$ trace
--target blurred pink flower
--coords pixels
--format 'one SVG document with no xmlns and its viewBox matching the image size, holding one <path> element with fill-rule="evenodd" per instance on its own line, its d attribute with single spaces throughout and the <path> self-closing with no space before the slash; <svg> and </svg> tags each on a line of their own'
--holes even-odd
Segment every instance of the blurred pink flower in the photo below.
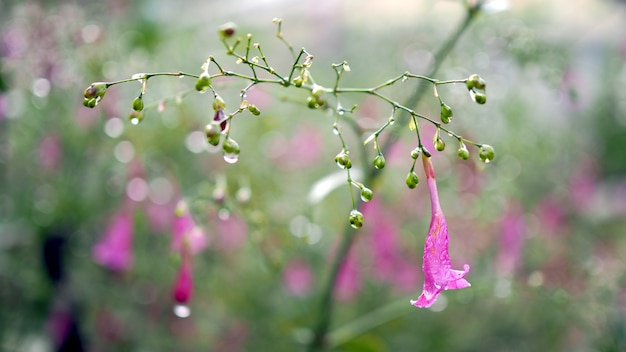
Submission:
<svg viewBox="0 0 626 352">
<path fill-rule="evenodd" d="M 295 260 L 288 263 L 283 272 L 282 281 L 284 288 L 291 294 L 295 296 L 304 296 L 311 290 L 313 283 L 313 276 L 309 265 L 301 260 Z"/>
<path fill-rule="evenodd" d="M 357 260 L 352 247 L 346 255 L 340 267 L 335 283 L 334 292 L 334 296 L 336 300 L 345 302 L 353 300 L 361 290 L 362 286 L 362 281 L 359 273 Z"/>
<path fill-rule="evenodd" d="M 48 170 L 52 170 L 56 169 L 59 165 L 61 161 L 62 157 L 62 150 L 59 136 L 55 134 L 48 134 L 41 139 L 39 143 L 39 164 L 43 169 Z"/>
<path fill-rule="evenodd" d="M 505 276 L 513 275 L 519 266 L 523 249 L 524 236 L 526 232 L 526 225 L 523 212 L 521 205 L 515 202 L 510 202 L 500 221 L 500 236 L 499 249 L 495 265 L 500 275 Z"/>
<path fill-rule="evenodd" d="M 205 249 L 208 245 L 208 238 L 202 229 L 196 223 L 188 209 L 187 204 L 183 201 L 179 201 L 176 207 L 175 214 L 172 224 L 172 242 L 171 247 L 172 251 L 181 251 L 184 241 L 189 245 L 191 254 L 196 254 Z"/>
<path fill-rule="evenodd" d="M 469 265 L 465 264 L 463 270 L 455 270 L 451 269 L 451 262 L 448 250 L 449 244 L 448 227 L 442 210 L 439 201 L 434 170 L 430 158 L 422 155 L 423 164 L 431 200 L 432 217 L 424 247 L 423 266 L 424 278 L 423 291 L 417 300 L 410 300 L 411 304 L 417 307 L 424 308 L 430 307 L 436 300 L 440 293 L 444 290 L 448 290 L 465 288 L 471 286 L 469 282 L 464 279 L 470 269 Z"/>
<path fill-rule="evenodd" d="M 181 264 L 175 284 L 173 294 L 175 301 L 181 304 L 185 304 L 189 302 L 193 291 L 192 263 L 190 251 L 187 244 L 183 244 L 181 251 Z"/>
<path fill-rule="evenodd" d="M 92 249 L 92 256 L 97 263 L 106 267 L 111 270 L 118 271 L 123 271 L 131 268 L 133 257 L 132 247 L 133 227 L 133 222 L 132 215 L 123 207 L 114 216 L 111 222 L 106 229 L 103 237 L 96 243 Z"/>
</svg>

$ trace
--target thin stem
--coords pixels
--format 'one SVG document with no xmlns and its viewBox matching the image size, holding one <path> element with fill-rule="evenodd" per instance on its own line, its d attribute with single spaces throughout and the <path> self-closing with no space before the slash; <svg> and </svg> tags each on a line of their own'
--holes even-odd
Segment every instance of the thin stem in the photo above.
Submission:
<svg viewBox="0 0 626 352">
<path fill-rule="evenodd" d="M 340 266 L 348 252 L 355 238 L 355 231 L 347 224 L 343 236 L 340 243 L 338 252 L 333 261 L 328 279 L 324 287 L 318 310 L 318 317 L 317 322 L 314 328 L 314 335 L 307 349 L 310 351 L 316 351 L 327 347 L 327 333 L 330 327 L 334 307 L 332 297 L 332 293 L 334 289 Z M 464 20 L 448 39 L 435 55 L 435 64 L 429 75 L 432 76 L 438 71 L 443 61 L 448 55 L 461 36 L 466 30 L 475 18 L 478 12 L 477 9 L 469 8 Z M 423 96 L 426 91 L 426 85 L 420 85 L 406 102 L 405 106 L 416 106 Z M 382 147 L 383 151 L 388 149 L 399 137 L 397 126 L 390 135 Z M 371 170 L 366 174 L 364 184 L 376 185 L 375 180 L 382 174 Z M 400 80 L 404 76 L 400 76 Z"/>
</svg>

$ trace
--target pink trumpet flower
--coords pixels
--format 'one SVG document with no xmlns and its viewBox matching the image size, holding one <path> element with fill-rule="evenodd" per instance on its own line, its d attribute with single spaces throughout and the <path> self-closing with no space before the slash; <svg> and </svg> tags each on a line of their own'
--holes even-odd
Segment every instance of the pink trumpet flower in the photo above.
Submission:
<svg viewBox="0 0 626 352">
<path fill-rule="evenodd" d="M 435 302 L 440 293 L 444 290 L 462 289 L 471 286 L 469 282 L 464 279 L 470 269 L 469 265 L 465 264 L 463 270 L 455 270 L 451 269 L 451 262 L 448 249 L 449 245 L 448 227 L 442 210 L 439 201 L 435 177 L 434 169 L 429 157 L 422 155 L 423 165 L 430 194 L 432 213 L 429 229 L 424 247 L 423 264 L 424 281 L 422 293 L 417 300 L 411 300 L 410 303 L 415 306 L 421 308 L 428 308 Z"/>
</svg>

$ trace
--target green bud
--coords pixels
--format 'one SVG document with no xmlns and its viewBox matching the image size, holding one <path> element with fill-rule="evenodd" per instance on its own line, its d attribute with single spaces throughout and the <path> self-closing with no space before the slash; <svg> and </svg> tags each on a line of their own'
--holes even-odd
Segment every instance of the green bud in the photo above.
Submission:
<svg viewBox="0 0 626 352">
<path fill-rule="evenodd" d="M 88 99 L 97 98 L 97 97 L 101 98 L 105 95 L 107 88 L 107 84 L 104 82 L 95 82 L 90 85 L 84 92 L 84 98 Z"/>
<path fill-rule="evenodd" d="M 460 159 L 464 160 L 468 160 L 470 155 L 468 150 L 464 143 L 462 142 L 461 141 L 459 149 L 457 151 L 457 155 Z"/>
<path fill-rule="evenodd" d="M 133 100 L 132 105 L 133 110 L 138 111 L 142 111 L 144 107 L 144 105 L 141 95 Z"/>
<path fill-rule="evenodd" d="M 256 116 L 260 115 L 261 112 L 260 111 L 255 105 L 251 104 L 247 106 L 247 108 L 252 114 Z"/>
<path fill-rule="evenodd" d="M 470 89 L 477 88 L 476 84 L 480 82 L 478 81 L 481 79 L 479 75 L 475 74 L 471 74 L 466 81 L 466 85 L 468 89 Z"/>
<path fill-rule="evenodd" d="M 411 189 L 412 189 L 416 188 L 419 182 L 419 178 L 417 174 L 413 171 L 410 171 L 406 178 L 406 185 Z"/>
<path fill-rule="evenodd" d="M 293 83 L 295 86 L 299 88 L 300 87 L 303 85 L 303 78 L 300 76 L 298 76 L 294 78 Z"/>
<path fill-rule="evenodd" d="M 325 96 L 321 95 L 316 95 L 315 98 L 316 102 L 318 106 L 318 107 L 322 107 L 322 106 L 326 105 L 327 100 Z"/>
<path fill-rule="evenodd" d="M 195 89 L 200 92 L 205 92 L 209 87 L 211 83 L 210 77 L 208 73 L 205 71 L 200 76 L 195 85 Z"/>
<path fill-rule="evenodd" d="M 224 153 L 227 154 L 239 154 L 240 152 L 240 148 L 238 144 L 235 140 L 231 138 L 228 138 L 224 140 L 222 147 Z"/>
<path fill-rule="evenodd" d="M 336 155 L 335 160 L 335 161 L 340 168 L 346 169 L 350 169 L 352 165 L 348 154 L 344 151 L 343 151 Z"/>
<path fill-rule="evenodd" d="M 493 147 L 485 144 L 480 147 L 479 152 L 479 157 L 483 162 L 488 163 L 494 159 L 495 157 L 495 151 Z"/>
<path fill-rule="evenodd" d="M 450 122 L 453 115 L 453 113 L 451 109 L 447 104 L 443 103 L 441 105 L 441 112 L 440 116 L 442 123 L 447 124 Z"/>
<path fill-rule="evenodd" d="M 86 97 L 83 101 L 83 105 L 86 107 L 90 108 L 94 108 L 97 104 L 98 102 L 98 98 L 92 98 L 88 99 Z"/>
<path fill-rule="evenodd" d="M 236 29 L 236 24 L 232 22 L 227 22 L 219 27 L 218 33 L 221 39 L 224 39 L 232 37 L 235 33 Z"/>
<path fill-rule="evenodd" d="M 418 147 L 417 147 L 413 149 L 410 154 L 412 159 L 416 160 L 419 156 L 420 152 L 420 148 Z"/>
<path fill-rule="evenodd" d="M 441 151 L 445 150 L 445 143 L 441 137 L 437 136 L 433 143 L 434 146 L 437 151 Z"/>
<path fill-rule="evenodd" d="M 385 157 L 381 154 L 378 154 L 374 159 L 373 164 L 376 169 L 382 169 L 385 167 L 386 163 Z"/>
<path fill-rule="evenodd" d="M 362 227 L 363 225 L 364 220 L 363 215 L 362 213 L 355 209 L 354 209 L 350 212 L 349 219 L 350 224 L 354 229 L 358 229 Z"/>
<path fill-rule="evenodd" d="M 208 143 L 213 146 L 217 146 L 219 144 L 221 137 L 221 128 L 219 124 L 215 123 L 210 123 L 206 125 L 205 129 L 205 133 L 207 140 Z"/>
<path fill-rule="evenodd" d="M 485 81 L 482 77 L 478 76 L 478 79 L 475 81 L 474 86 L 477 89 L 481 90 L 485 90 L 486 86 L 486 82 Z"/>
<path fill-rule="evenodd" d="M 475 92 L 474 97 L 474 101 L 479 104 L 481 104 L 481 105 L 486 103 L 486 94 L 481 92 Z"/>
<path fill-rule="evenodd" d="M 224 100 L 218 95 L 216 95 L 212 105 L 214 111 L 224 110 L 226 106 Z"/>
<path fill-rule="evenodd" d="M 373 191 L 370 189 L 366 187 L 363 187 L 361 190 L 361 197 L 362 201 L 367 202 L 371 201 L 373 198 Z"/>
<path fill-rule="evenodd" d="M 320 107 L 320 106 L 318 103 L 316 98 L 312 96 L 309 96 L 307 99 L 307 106 L 311 109 L 316 109 Z"/>
</svg>

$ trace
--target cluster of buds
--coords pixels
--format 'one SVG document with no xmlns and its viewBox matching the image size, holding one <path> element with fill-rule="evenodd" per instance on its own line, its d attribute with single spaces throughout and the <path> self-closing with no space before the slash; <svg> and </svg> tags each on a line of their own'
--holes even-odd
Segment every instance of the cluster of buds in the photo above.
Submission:
<svg viewBox="0 0 626 352">
<path fill-rule="evenodd" d="M 486 95 L 485 91 L 486 85 L 485 81 L 480 76 L 476 74 L 472 74 L 466 81 L 466 86 L 468 89 L 472 98 L 472 100 L 479 104 L 486 104 Z"/>
<path fill-rule="evenodd" d="M 108 87 L 108 84 L 104 82 L 95 82 L 85 89 L 84 94 L 83 106 L 90 108 L 94 108 L 101 101 L 105 94 Z"/>
</svg>

